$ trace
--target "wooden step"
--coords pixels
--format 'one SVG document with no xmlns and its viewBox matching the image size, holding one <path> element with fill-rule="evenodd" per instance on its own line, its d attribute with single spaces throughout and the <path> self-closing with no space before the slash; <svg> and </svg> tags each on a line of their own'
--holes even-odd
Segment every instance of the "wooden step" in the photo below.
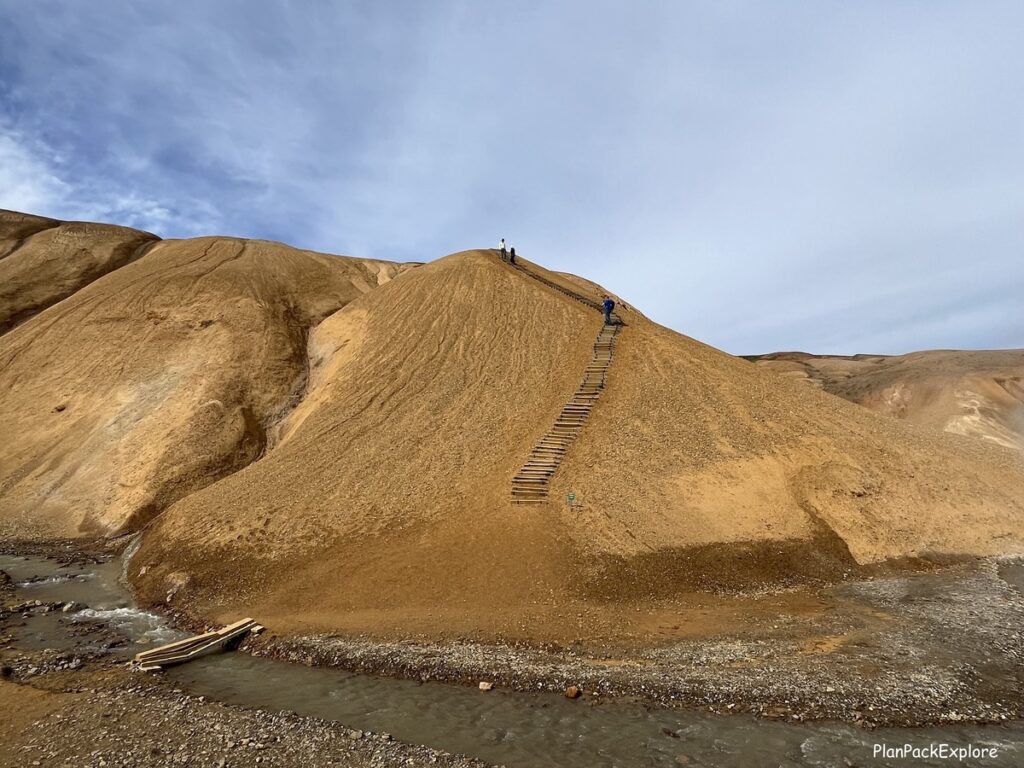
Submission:
<svg viewBox="0 0 1024 768">
<path fill-rule="evenodd" d="M 569 447 L 584 427 L 591 412 L 606 385 L 609 370 L 614 360 L 614 351 L 621 320 L 614 312 L 610 323 L 603 323 L 592 345 L 591 356 L 584 369 L 580 385 L 558 413 L 551 428 L 537 441 L 512 483 L 513 500 L 519 503 L 542 503 L 547 500 L 549 483 Z M 541 283 L 597 311 L 604 311 L 598 302 L 539 275 L 522 265 L 512 266 Z"/>
</svg>

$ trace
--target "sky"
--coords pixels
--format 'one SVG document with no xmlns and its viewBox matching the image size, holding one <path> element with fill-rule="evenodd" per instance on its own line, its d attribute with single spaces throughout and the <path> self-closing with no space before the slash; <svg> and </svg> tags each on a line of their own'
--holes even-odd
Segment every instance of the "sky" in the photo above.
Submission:
<svg viewBox="0 0 1024 768">
<path fill-rule="evenodd" d="M 218 234 L 271 239 L 328 253 L 425 262 L 454 251 L 495 245 L 504 236 L 527 259 L 597 281 L 659 323 L 737 355 L 793 349 L 821 353 L 901 353 L 925 348 L 1024 348 L 1024 3 L 981 0 L 915 2 L 604 0 L 488 3 L 470 1 L 176 0 L 173 4 L 132 0 L 0 0 L 0 206 L 49 216 L 120 223 L 172 237 Z"/>
</svg>

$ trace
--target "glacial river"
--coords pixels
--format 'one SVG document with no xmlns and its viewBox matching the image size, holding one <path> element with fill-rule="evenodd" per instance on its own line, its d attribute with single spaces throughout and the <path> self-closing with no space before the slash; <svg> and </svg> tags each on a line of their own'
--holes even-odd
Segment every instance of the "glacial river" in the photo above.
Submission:
<svg viewBox="0 0 1024 768">
<path fill-rule="evenodd" d="M 185 691 L 240 706 L 290 711 L 340 722 L 353 729 L 390 733 L 394 738 L 517 768 L 593 768 L 603 766 L 713 766 L 747 768 L 754 766 L 1024 766 L 1024 722 L 998 726 L 948 726 L 920 729 L 863 729 L 841 723 L 794 724 L 762 720 L 746 715 L 715 715 L 693 711 L 650 708 L 635 703 L 570 701 L 559 695 L 495 690 L 485 693 L 470 687 L 408 681 L 298 665 L 229 651 L 169 669 L 167 676 Z M 71 636 L 69 625 L 87 620 L 104 622 L 126 638 L 127 645 L 109 651 L 125 656 L 154 645 L 183 637 L 156 615 L 139 610 L 121 582 L 121 563 L 63 566 L 51 560 L 0 555 L 0 567 L 16 581 L 19 599 L 80 603 L 81 610 L 33 615 L 13 631 L 15 647 L 72 649 L 90 643 L 90 635 Z M 927 746 L 933 744 L 997 748 L 996 759 L 889 759 L 873 756 L 875 744 Z M 1003 575 L 1010 580 L 1021 580 L 1022 572 Z"/>
</svg>

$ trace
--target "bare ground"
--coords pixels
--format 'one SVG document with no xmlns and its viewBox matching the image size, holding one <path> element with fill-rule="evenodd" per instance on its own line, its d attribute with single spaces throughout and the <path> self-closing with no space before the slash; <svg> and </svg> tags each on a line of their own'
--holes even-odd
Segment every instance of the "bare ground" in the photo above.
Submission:
<svg viewBox="0 0 1024 768">
<path fill-rule="evenodd" d="M 744 607 L 745 620 L 706 636 L 678 639 L 682 626 L 664 625 L 666 640 L 657 646 L 635 647 L 618 642 L 539 647 L 524 644 L 434 643 L 427 641 L 385 642 L 324 635 L 260 640 L 252 651 L 296 661 L 419 679 L 474 684 L 482 679 L 520 690 L 561 690 L 575 684 L 589 696 L 638 698 L 660 706 L 702 706 L 718 712 L 748 711 L 763 716 L 795 720 L 836 719 L 872 726 L 964 722 L 1000 722 L 1024 717 L 1024 594 L 999 575 L 1023 567 L 1018 560 L 989 559 L 932 573 L 848 582 L 816 590 L 800 589 L 743 598 L 772 610 L 752 611 Z M 663 620 L 671 613 L 666 607 L 660 613 L 637 608 L 637 624 L 645 624 L 652 614 Z M 725 605 L 736 597 L 721 596 Z"/>
</svg>

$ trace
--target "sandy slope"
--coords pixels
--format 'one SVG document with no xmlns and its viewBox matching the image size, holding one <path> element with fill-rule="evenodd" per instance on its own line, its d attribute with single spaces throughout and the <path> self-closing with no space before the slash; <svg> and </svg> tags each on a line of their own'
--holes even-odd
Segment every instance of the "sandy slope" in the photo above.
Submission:
<svg viewBox="0 0 1024 768">
<path fill-rule="evenodd" d="M 553 502 L 539 507 L 513 506 L 509 500 L 510 479 L 579 381 L 600 321 L 596 313 L 502 264 L 489 252 L 464 252 L 433 262 L 359 298 L 326 319 L 311 336 L 311 390 L 283 427 L 283 440 L 258 462 L 181 500 L 152 523 L 130 573 L 146 597 L 222 618 L 247 612 L 282 630 L 339 628 L 386 632 L 404 625 L 432 634 L 482 628 L 499 633 L 582 616 L 594 606 L 655 599 L 706 586 L 732 586 L 836 576 L 861 564 L 929 553 L 993 553 L 1024 548 L 1024 467 L 1013 452 L 915 428 L 776 376 L 627 312 L 608 389 L 553 482 Z M 582 504 L 570 511 L 561 501 L 571 489 Z M 592 290 L 585 281 L 571 281 L 576 290 Z"/>
<path fill-rule="evenodd" d="M 273 436 L 273 426 L 301 392 L 305 379 L 307 330 L 353 299 L 402 271 L 401 265 L 336 257 L 296 250 L 276 243 L 222 238 L 157 242 L 139 259 L 96 280 L 0 337 L 0 420 L 5 437 L 0 443 L 0 529 L 14 536 L 70 536 L 134 530 L 174 501 L 255 460 Z M 78 241 L 87 254 L 81 261 L 109 263 L 110 242 L 101 238 L 91 245 Z M 0 266 L 48 234 L 59 231 L 51 228 L 32 236 Z M 64 251 L 47 252 L 51 262 L 72 258 Z"/>
<path fill-rule="evenodd" d="M 134 260 L 159 239 L 154 235 L 125 227 L 81 222 L 63 222 L 0 209 L 0 334 L 49 306 L 65 298 L 97 278 Z"/>
<path fill-rule="evenodd" d="M 2 305 L 17 326 L 0 337 L 0 536 L 19 538 L 144 533 L 129 574 L 143 596 L 216 619 L 250 613 L 277 630 L 339 629 L 392 635 L 472 633 L 553 640 L 642 622 L 634 610 L 699 589 L 832 579 L 874 563 L 920 556 L 999 553 L 1024 549 L 1024 464 L 1014 450 L 888 418 L 677 334 L 627 308 L 607 389 L 553 481 L 551 503 L 517 507 L 510 502 L 510 480 L 579 382 L 601 320 L 594 311 L 477 250 L 456 254 L 418 268 L 299 251 L 277 243 L 221 238 L 155 242 L 145 233 L 10 214 L 3 221 L 0 265 L 21 281 Z M 868 405 L 896 382 L 932 393 L 909 359 L 906 365 L 875 367 L 867 377 L 817 374 L 824 385 Z M 1012 361 L 993 360 L 984 380 L 1019 398 Z M 907 411 L 926 424 L 946 407 L 939 396 L 915 394 Z M 599 285 L 532 267 L 548 278 L 597 298 Z M 954 359 L 929 366 L 964 381 Z M 640 634 L 659 618 L 645 611 Z"/>
<path fill-rule="evenodd" d="M 859 355 L 850 357 L 814 355 L 802 353 L 776 353 L 753 358 L 759 365 L 820 388 L 872 409 L 913 423 L 986 440 L 1006 447 L 1024 451 L 1024 350 L 967 351 L 937 350 L 897 356 Z"/>
</svg>

